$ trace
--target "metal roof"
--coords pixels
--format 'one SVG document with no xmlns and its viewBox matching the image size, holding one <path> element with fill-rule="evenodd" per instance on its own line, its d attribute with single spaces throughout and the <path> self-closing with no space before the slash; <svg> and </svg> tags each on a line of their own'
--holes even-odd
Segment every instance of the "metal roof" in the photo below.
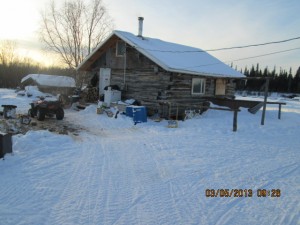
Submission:
<svg viewBox="0 0 300 225">
<path fill-rule="evenodd" d="M 101 50 L 109 40 L 116 36 L 126 42 L 130 46 L 134 48 L 158 65 L 167 71 L 174 72 L 197 75 L 203 76 L 237 78 L 241 78 L 245 76 L 206 52 L 200 49 L 174 43 L 164 41 L 157 39 L 137 36 L 129 32 L 119 31 L 116 30 L 99 46 L 78 66 L 77 70 L 85 70 L 83 69 L 89 61 L 90 65 L 95 60 L 96 60 L 94 55 Z"/>
</svg>

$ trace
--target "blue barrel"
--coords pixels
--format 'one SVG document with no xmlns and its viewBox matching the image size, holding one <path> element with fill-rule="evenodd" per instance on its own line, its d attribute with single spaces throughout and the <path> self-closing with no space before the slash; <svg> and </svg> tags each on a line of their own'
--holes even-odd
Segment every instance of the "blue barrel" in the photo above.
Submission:
<svg viewBox="0 0 300 225">
<path fill-rule="evenodd" d="M 135 106 L 126 106 L 126 116 L 131 117 L 133 117 L 133 107 Z"/>
<path fill-rule="evenodd" d="M 138 123 L 147 122 L 147 116 L 146 107 L 144 106 L 134 106 L 133 109 L 133 120 L 135 124 Z"/>
</svg>

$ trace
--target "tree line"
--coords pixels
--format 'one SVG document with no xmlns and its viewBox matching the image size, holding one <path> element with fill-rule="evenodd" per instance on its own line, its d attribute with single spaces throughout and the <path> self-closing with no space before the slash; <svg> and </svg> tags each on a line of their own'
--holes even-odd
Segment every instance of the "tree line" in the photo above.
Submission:
<svg viewBox="0 0 300 225">
<path fill-rule="evenodd" d="M 293 93 L 300 93 L 300 66 L 297 70 L 295 74 L 292 73 L 292 68 L 288 71 L 284 70 L 280 68 L 279 72 L 277 71 L 275 66 L 271 71 L 267 66 L 262 70 L 257 62 L 256 66 L 252 65 L 252 66 L 249 70 L 246 66 L 245 69 L 240 71 L 242 73 L 249 78 L 259 78 L 270 77 L 269 90 L 270 92 Z M 256 91 L 264 91 L 264 87 L 265 79 L 248 79 L 247 81 L 243 80 L 237 82 L 237 90 Z"/>
<path fill-rule="evenodd" d="M 0 88 L 15 88 L 19 86 L 23 77 L 29 74 L 52 74 L 61 75 L 74 76 L 75 69 L 68 69 L 57 66 L 46 67 L 32 59 L 28 57 L 24 57 L 20 56 L 17 52 L 17 47 L 16 42 L 10 40 L 0 41 Z"/>
<path fill-rule="evenodd" d="M 62 75 L 71 76 L 74 74 L 74 70 L 58 67 L 53 66 L 51 67 L 47 67 L 43 66 L 40 64 L 32 62 L 29 58 L 27 58 L 23 60 L 25 61 L 18 61 L 11 64 L 0 64 L 0 88 L 15 88 L 19 86 L 20 86 L 22 78 L 29 74 L 45 74 Z"/>
</svg>

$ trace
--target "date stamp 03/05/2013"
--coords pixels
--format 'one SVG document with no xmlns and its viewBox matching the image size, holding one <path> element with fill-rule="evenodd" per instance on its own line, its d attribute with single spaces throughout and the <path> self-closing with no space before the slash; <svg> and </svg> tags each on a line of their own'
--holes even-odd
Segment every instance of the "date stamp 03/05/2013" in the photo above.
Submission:
<svg viewBox="0 0 300 225">
<path fill-rule="evenodd" d="M 211 198 L 218 197 L 256 197 L 254 196 L 261 197 L 268 197 L 277 198 L 281 197 L 281 190 L 279 189 L 258 189 L 255 191 L 254 191 L 251 189 L 206 189 L 205 192 L 205 196 L 208 197 L 213 197 Z"/>
</svg>

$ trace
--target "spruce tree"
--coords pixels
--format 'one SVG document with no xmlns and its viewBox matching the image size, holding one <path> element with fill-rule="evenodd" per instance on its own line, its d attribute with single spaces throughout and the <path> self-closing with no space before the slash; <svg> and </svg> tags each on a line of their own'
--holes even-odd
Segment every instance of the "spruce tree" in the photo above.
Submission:
<svg viewBox="0 0 300 225">
<path fill-rule="evenodd" d="M 299 67 L 295 75 L 293 84 L 294 86 L 294 92 L 299 93 L 300 93 L 300 67 Z"/>
</svg>

